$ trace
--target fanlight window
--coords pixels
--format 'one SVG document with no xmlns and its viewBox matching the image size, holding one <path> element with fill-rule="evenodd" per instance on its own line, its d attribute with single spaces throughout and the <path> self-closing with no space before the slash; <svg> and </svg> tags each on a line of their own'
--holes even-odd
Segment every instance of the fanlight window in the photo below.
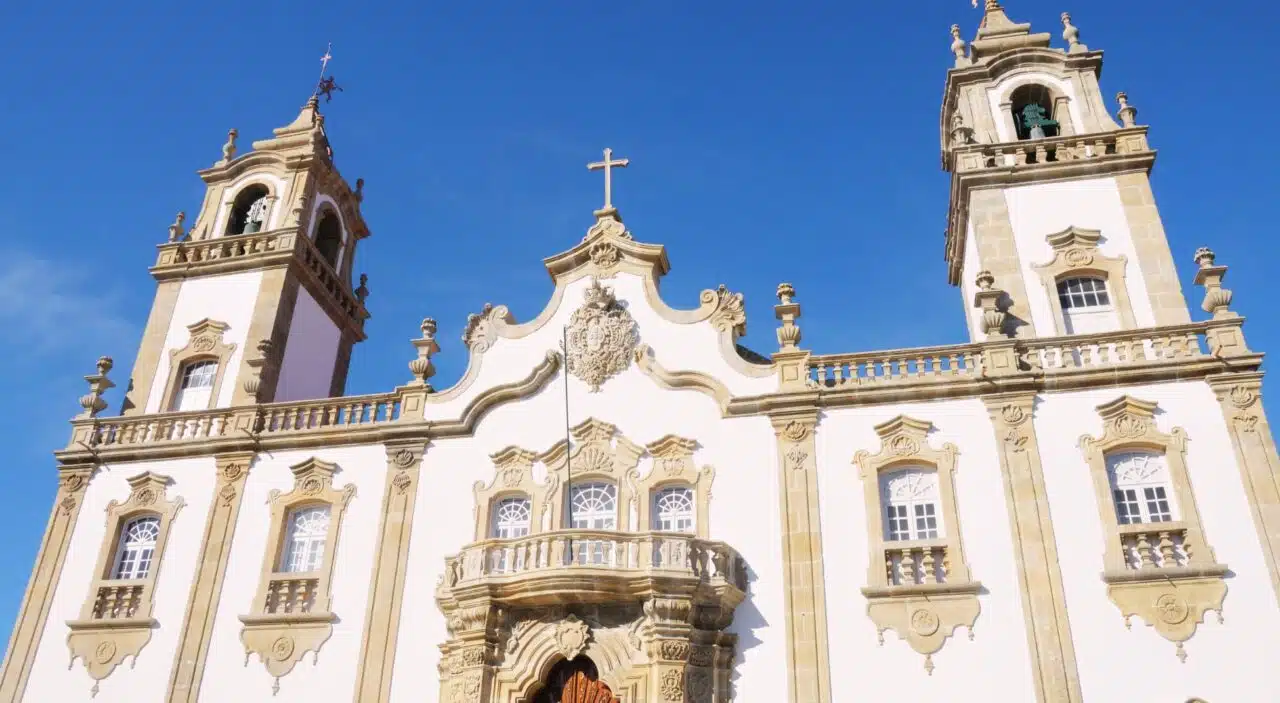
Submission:
<svg viewBox="0 0 1280 703">
<path fill-rule="evenodd" d="M 693 533 L 695 526 L 695 506 L 693 490 L 687 487 L 668 487 L 655 492 L 653 510 L 654 522 L 653 529 L 657 531 Z"/>
<path fill-rule="evenodd" d="M 338 216 L 330 209 L 325 209 L 315 230 L 315 246 L 322 259 L 326 261 L 336 272 L 338 268 L 338 259 L 342 246 L 342 227 Z"/>
<path fill-rule="evenodd" d="M 226 232 L 228 235 L 249 234 L 255 233 L 265 229 L 267 220 L 269 192 L 266 187 L 259 185 L 253 185 L 245 188 L 236 196 Z"/>
<path fill-rule="evenodd" d="M 491 524 L 491 536 L 500 539 L 512 539 L 526 536 L 530 533 L 531 513 L 530 501 L 523 497 L 504 498 L 494 506 Z"/>
<path fill-rule="evenodd" d="M 172 411 L 203 410 L 209 407 L 218 366 L 215 360 L 189 362 L 182 370 L 178 389 L 174 395 L 171 407 Z"/>
<path fill-rule="evenodd" d="M 936 470 L 920 468 L 908 468 L 884 472 L 880 477 L 882 500 L 885 512 L 884 529 L 886 541 L 902 541 L 936 539 L 945 536 L 941 517 L 939 484 Z"/>
<path fill-rule="evenodd" d="M 570 528 L 579 529 L 612 530 L 617 529 L 617 489 L 614 484 L 603 482 L 593 482 L 572 485 L 569 498 L 569 506 Z"/>
<path fill-rule="evenodd" d="M 1176 506 L 1173 496 L 1169 469 L 1164 455 L 1150 452 L 1125 452 L 1110 454 L 1106 457 L 1108 478 L 1111 484 L 1118 522 L 1122 525 L 1144 523 L 1170 522 L 1177 519 Z"/>
<path fill-rule="evenodd" d="M 148 577 L 160 532 L 160 520 L 156 517 L 142 517 L 130 521 L 122 528 L 116 557 L 112 570 L 112 578 L 119 580 L 141 580 Z"/>
<path fill-rule="evenodd" d="M 328 505 L 302 507 L 294 510 L 288 516 L 287 536 L 281 560 L 280 571 L 290 573 L 303 573 L 319 571 L 324 564 L 325 550 L 330 521 L 330 509 Z"/>
</svg>

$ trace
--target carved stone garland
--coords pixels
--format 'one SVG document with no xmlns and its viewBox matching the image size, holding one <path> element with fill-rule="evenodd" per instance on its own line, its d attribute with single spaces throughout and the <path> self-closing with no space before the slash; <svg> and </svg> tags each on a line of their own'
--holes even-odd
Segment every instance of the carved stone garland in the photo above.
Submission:
<svg viewBox="0 0 1280 703">
<path fill-rule="evenodd" d="M 864 450 L 857 452 L 853 462 L 859 466 L 867 503 L 867 529 L 871 559 L 868 574 L 869 585 L 861 590 L 868 600 L 868 614 L 875 624 L 882 644 L 885 629 L 892 629 L 918 653 L 925 655 L 925 669 L 931 673 L 934 667 L 932 657 L 960 625 L 968 628 L 970 639 L 981 608 L 977 596 L 982 584 L 971 579 L 964 548 L 954 487 L 957 447 L 947 442 L 940 451 L 930 447 L 927 436 L 934 426 L 929 422 L 900 416 L 874 427 L 882 442 L 879 452 L 874 455 Z M 886 538 L 880 480 L 883 473 L 906 468 L 937 472 L 938 504 L 941 538 L 908 542 L 904 548 Z M 891 570 L 903 574 L 898 584 L 890 576 Z M 938 571 L 945 573 L 945 580 L 936 578 Z"/>
<path fill-rule="evenodd" d="M 1091 471 L 1101 523 L 1106 537 L 1103 579 L 1107 584 L 1107 595 L 1121 609 L 1127 627 L 1135 614 L 1166 639 L 1175 643 L 1177 657 L 1185 661 L 1184 642 L 1192 637 L 1208 611 L 1217 612 L 1221 623 L 1221 611 L 1227 588 L 1224 579 L 1228 566 L 1218 563 L 1204 533 L 1185 462 L 1186 434 L 1180 427 L 1167 434 L 1157 430 L 1154 416 L 1158 405 L 1126 395 L 1097 407 L 1105 425 L 1102 437 L 1083 436 L 1079 443 Z M 1108 453 L 1140 450 L 1164 457 L 1180 521 L 1119 525 L 1107 467 Z M 1136 566 L 1130 562 L 1135 554 L 1139 561 Z"/>
<path fill-rule="evenodd" d="M 333 488 L 333 477 L 338 468 L 335 464 L 313 458 L 291 467 L 294 476 L 294 488 L 286 494 L 272 489 L 268 501 L 271 507 L 270 543 L 264 558 L 260 583 L 252 614 L 239 616 L 244 626 L 240 636 L 246 648 L 246 666 L 252 654 L 256 653 L 274 680 L 273 693 L 278 692 L 280 678 L 288 674 L 309 650 L 317 660 L 319 650 L 332 634 L 332 623 L 337 619 L 331 608 L 330 589 L 343 513 L 356 493 L 355 485 L 348 485 L 341 490 Z M 284 545 L 279 542 L 286 536 L 285 522 L 293 509 L 311 505 L 327 505 L 330 511 L 323 563 L 319 571 L 300 573 L 281 572 L 279 561 Z"/>
<path fill-rule="evenodd" d="M 592 392 L 598 392 L 605 381 L 625 370 L 630 365 L 638 340 L 635 321 L 627 310 L 619 304 L 611 289 L 600 284 L 599 280 L 593 278 L 584 295 L 585 303 L 571 315 L 569 327 L 566 354 L 569 372 L 589 386 Z"/>
<path fill-rule="evenodd" d="M 66 622 L 71 631 L 67 639 L 72 665 L 80 658 L 94 683 L 90 693 L 97 695 L 99 682 L 109 676 L 124 659 L 132 657 L 131 665 L 150 639 L 158 621 L 151 617 L 155 585 L 164 559 L 165 549 L 172 522 L 185 503 L 181 497 L 169 499 L 166 494 L 169 477 L 147 471 L 128 479 L 131 495 L 122 503 L 113 500 L 108 504 L 106 538 L 101 547 L 89 595 L 81 610 L 80 618 Z M 123 533 L 133 520 L 151 516 L 159 521 L 150 568 L 141 579 L 117 579 L 113 572 Z"/>
</svg>

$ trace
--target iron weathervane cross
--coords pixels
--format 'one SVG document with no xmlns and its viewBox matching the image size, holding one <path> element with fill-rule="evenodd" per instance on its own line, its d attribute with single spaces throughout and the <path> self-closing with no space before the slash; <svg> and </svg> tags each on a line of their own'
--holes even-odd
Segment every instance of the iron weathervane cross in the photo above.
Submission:
<svg viewBox="0 0 1280 703">
<path fill-rule="evenodd" d="M 332 43 L 330 42 L 327 47 L 326 52 L 321 58 L 322 66 L 319 79 L 313 97 L 325 96 L 326 102 L 330 102 L 334 91 L 343 92 L 341 87 L 337 85 L 335 79 L 332 75 L 325 77 L 325 72 L 328 62 L 333 58 L 331 54 Z"/>
<path fill-rule="evenodd" d="M 613 167 L 624 168 L 629 165 L 629 159 L 624 158 L 615 160 L 612 158 L 613 152 L 609 147 L 603 150 L 603 161 L 588 163 L 587 168 L 592 171 L 604 170 L 604 210 L 609 210 L 613 208 L 611 200 L 612 192 L 612 177 L 611 170 Z"/>
</svg>

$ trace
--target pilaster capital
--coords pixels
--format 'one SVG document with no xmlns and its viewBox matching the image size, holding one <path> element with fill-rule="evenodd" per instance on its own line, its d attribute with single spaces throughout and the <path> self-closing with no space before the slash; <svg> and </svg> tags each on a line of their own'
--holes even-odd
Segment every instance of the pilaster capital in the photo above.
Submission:
<svg viewBox="0 0 1280 703">
<path fill-rule="evenodd" d="M 813 433 L 819 421 L 819 414 L 817 408 L 771 414 L 769 418 L 776 435 L 779 439 L 796 442 L 805 440 Z"/>
</svg>

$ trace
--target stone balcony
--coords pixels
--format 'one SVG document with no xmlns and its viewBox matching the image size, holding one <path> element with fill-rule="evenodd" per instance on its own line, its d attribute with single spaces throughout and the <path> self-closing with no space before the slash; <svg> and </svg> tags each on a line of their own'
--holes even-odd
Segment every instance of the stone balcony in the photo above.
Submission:
<svg viewBox="0 0 1280 703">
<path fill-rule="evenodd" d="M 500 603 L 512 607 L 532 607 L 570 603 L 599 605 L 642 601 L 649 598 L 690 598 L 698 605 L 735 608 L 747 594 L 747 569 L 741 556 L 728 545 L 683 534 L 655 532 L 624 533 L 612 531 L 560 530 L 507 540 L 493 539 L 469 544 L 458 554 L 447 558 L 444 575 L 437 589 L 437 600 L 452 603 L 474 600 Z"/>
</svg>

